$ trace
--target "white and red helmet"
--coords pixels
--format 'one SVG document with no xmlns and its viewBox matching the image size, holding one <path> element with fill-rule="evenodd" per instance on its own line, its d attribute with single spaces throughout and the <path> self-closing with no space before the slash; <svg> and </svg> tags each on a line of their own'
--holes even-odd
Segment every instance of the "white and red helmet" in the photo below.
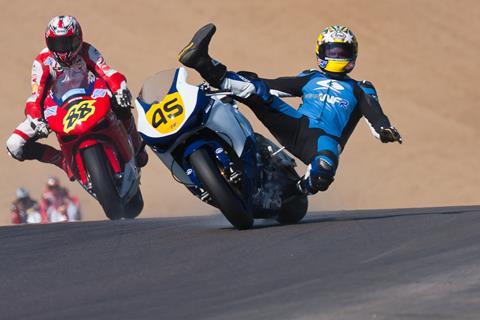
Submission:
<svg viewBox="0 0 480 320">
<path fill-rule="evenodd" d="M 82 30 L 80 25 L 76 19 L 72 16 L 64 15 L 66 16 L 57 16 L 51 19 L 45 32 L 46 43 L 48 48 L 53 54 L 59 63 L 65 65 L 69 65 L 74 61 L 81 49 L 83 42 Z"/>
</svg>

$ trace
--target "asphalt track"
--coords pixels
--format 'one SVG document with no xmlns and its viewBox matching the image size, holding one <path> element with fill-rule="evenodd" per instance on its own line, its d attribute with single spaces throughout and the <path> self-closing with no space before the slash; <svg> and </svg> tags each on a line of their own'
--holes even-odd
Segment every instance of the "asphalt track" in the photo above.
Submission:
<svg viewBox="0 0 480 320">
<path fill-rule="evenodd" d="M 437 208 L 309 213 L 302 224 L 290 226 L 278 226 L 274 223 L 262 222 L 253 230 L 239 231 L 230 228 L 222 216 L 146 219 L 131 221 L 108 221 L 47 225 L 35 225 L 0 228 L 0 319 L 343 319 L 480 319 L 480 207 L 447 207 Z"/>
</svg>

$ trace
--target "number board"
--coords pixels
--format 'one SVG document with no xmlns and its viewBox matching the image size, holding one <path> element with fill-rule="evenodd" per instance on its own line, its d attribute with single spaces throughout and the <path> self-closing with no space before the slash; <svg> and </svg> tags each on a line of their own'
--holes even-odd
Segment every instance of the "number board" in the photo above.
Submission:
<svg viewBox="0 0 480 320">
<path fill-rule="evenodd" d="M 80 123 L 87 120 L 95 111 L 95 107 L 94 104 L 95 100 L 84 100 L 71 106 L 67 114 L 63 119 L 64 131 L 66 134 L 72 130 Z"/>
<path fill-rule="evenodd" d="M 183 101 L 179 93 L 175 91 L 174 93 L 168 94 L 161 102 L 153 104 L 146 114 L 147 121 L 152 125 L 152 127 L 162 134 L 168 134 L 173 132 L 177 130 L 183 123 L 185 119 L 185 109 Z"/>
</svg>

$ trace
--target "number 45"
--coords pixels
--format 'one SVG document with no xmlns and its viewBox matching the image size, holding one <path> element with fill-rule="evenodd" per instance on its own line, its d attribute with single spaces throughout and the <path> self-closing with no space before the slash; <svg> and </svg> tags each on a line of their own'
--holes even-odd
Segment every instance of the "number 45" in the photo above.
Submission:
<svg viewBox="0 0 480 320">
<path fill-rule="evenodd" d="M 155 129 L 162 125 L 167 125 L 171 121 L 182 114 L 184 110 L 181 104 L 178 103 L 178 99 L 176 97 L 171 100 L 164 103 L 159 103 L 157 107 L 152 116 L 152 125 Z"/>
</svg>

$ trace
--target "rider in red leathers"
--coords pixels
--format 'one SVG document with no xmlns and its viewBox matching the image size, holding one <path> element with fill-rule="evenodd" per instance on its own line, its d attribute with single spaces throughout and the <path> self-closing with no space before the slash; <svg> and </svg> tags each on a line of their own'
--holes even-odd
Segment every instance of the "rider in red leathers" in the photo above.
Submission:
<svg viewBox="0 0 480 320">
<path fill-rule="evenodd" d="M 49 177 L 44 191 L 43 192 L 41 197 L 40 208 L 42 216 L 45 220 L 49 222 L 72 221 L 77 221 L 81 220 L 81 216 L 80 205 L 78 199 L 70 194 L 68 190 L 60 185 L 60 180 L 56 177 Z"/>
<path fill-rule="evenodd" d="M 105 81 L 113 95 L 112 100 L 112 109 L 122 122 L 131 138 L 136 156 L 136 162 L 139 167 L 145 166 L 148 160 L 148 156 L 144 148 L 144 144 L 136 129 L 133 116 L 131 112 L 131 95 L 128 89 L 125 76 L 107 65 L 100 52 L 91 45 L 83 41 L 81 26 L 73 16 L 56 16 L 49 22 L 45 34 L 47 48 L 43 49 L 33 62 L 31 82 L 32 92 L 26 103 L 25 111 L 26 119 L 19 124 L 7 141 L 7 151 L 14 158 L 21 161 L 34 159 L 42 162 L 51 163 L 63 169 L 72 180 L 73 176 L 61 152 L 51 146 L 39 143 L 35 140 L 46 137 L 50 131 L 43 115 L 43 102 L 52 82 L 60 76 L 73 70 L 87 69 Z"/>
</svg>

